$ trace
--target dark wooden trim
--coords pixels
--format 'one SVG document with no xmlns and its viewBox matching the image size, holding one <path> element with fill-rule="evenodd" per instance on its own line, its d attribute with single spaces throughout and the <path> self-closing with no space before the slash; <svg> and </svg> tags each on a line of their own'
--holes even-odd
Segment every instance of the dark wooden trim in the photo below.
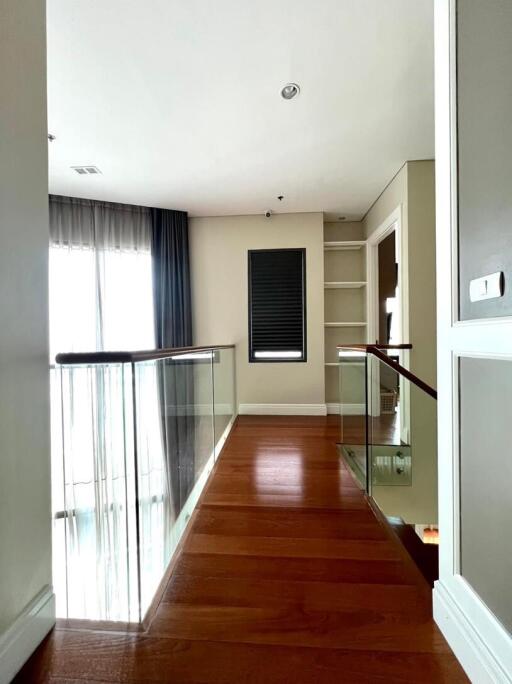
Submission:
<svg viewBox="0 0 512 684">
<path fill-rule="evenodd" d="M 435 583 L 439 578 L 439 547 L 437 544 L 425 543 L 416 532 L 413 525 L 405 523 L 401 518 L 394 518 L 392 517 L 387 519 L 391 528 L 420 571 L 432 589 Z"/>
<path fill-rule="evenodd" d="M 362 488 L 355 474 L 347 464 L 346 470 L 355 485 L 361 489 L 365 499 L 377 520 L 385 530 L 387 536 L 395 546 L 399 552 L 401 558 L 406 562 L 411 559 L 411 557 L 390 521 L 381 510 L 377 502 L 370 493 Z M 431 596 L 429 582 L 421 571 L 415 561 L 413 565 L 415 574 L 417 578 L 417 584 L 423 595 L 427 603 L 431 603 Z"/>
<path fill-rule="evenodd" d="M 234 348 L 235 345 L 225 345 L 196 346 L 136 351 L 112 351 L 90 352 L 66 353 L 60 353 L 56 355 L 56 363 L 63 365 L 125 363 L 134 363 L 145 361 L 156 360 L 196 352 L 216 351 L 217 350 Z"/>
<path fill-rule="evenodd" d="M 396 532 L 374 498 L 370 495 L 366 493 L 365 498 L 376 518 L 381 524 L 399 552 L 401 557 L 405 563 L 407 563 L 416 576 L 417 580 L 417 586 L 421 591 L 426 601 L 431 605 L 431 588 L 429 583 L 416 564 L 412 560 L 410 555 L 402 543 Z"/>
<path fill-rule="evenodd" d="M 437 391 L 400 364 L 384 354 L 378 349 L 372 349 L 370 352 L 380 360 L 391 368 L 414 384 L 429 395 L 434 399 L 437 400 Z"/>
<path fill-rule="evenodd" d="M 412 349 L 412 344 L 409 343 L 405 344 L 397 344 L 393 345 L 383 344 L 357 344 L 337 345 L 337 349 L 341 349 L 359 351 L 364 351 L 370 353 L 375 349 L 387 349 L 385 350 L 394 349 L 401 350 Z"/>
<path fill-rule="evenodd" d="M 437 401 L 437 391 L 406 368 L 382 352 L 382 350 L 398 349 L 396 350 L 413 349 L 411 344 L 388 345 L 374 344 L 355 344 L 351 345 L 338 345 L 336 349 L 342 349 L 352 351 L 359 351 L 368 354 L 372 354 L 391 368 L 414 384 Z"/>
</svg>

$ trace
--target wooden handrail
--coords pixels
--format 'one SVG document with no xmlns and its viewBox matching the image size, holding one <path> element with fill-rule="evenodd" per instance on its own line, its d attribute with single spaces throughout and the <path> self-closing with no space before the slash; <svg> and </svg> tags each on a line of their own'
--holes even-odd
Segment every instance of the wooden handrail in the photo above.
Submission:
<svg viewBox="0 0 512 684">
<path fill-rule="evenodd" d="M 373 344 L 360 344 L 338 345 L 337 346 L 338 349 L 342 349 L 358 351 L 363 351 L 367 352 L 372 353 L 371 350 L 376 349 L 380 349 L 389 350 L 395 349 L 399 350 L 412 349 L 412 344 L 408 343 L 404 344 L 396 344 L 392 345 L 388 344 L 380 344 L 377 343 Z"/>
<path fill-rule="evenodd" d="M 412 349 L 412 344 L 387 345 L 375 344 L 353 344 L 351 345 L 338 345 L 337 349 L 352 351 L 356 351 L 373 355 L 401 375 L 407 379 L 437 401 L 437 391 L 406 368 L 382 352 L 382 350 L 395 350 Z"/>
<path fill-rule="evenodd" d="M 90 365 L 99 364 L 122 363 L 134 363 L 138 362 L 162 359 L 188 354 L 204 352 L 211 352 L 223 349 L 230 349 L 235 347 L 235 345 L 213 345 L 209 346 L 196 346 L 135 351 L 108 351 L 92 352 L 60 353 L 56 355 L 56 363 L 63 365 L 75 365 L 86 364 Z"/>
</svg>

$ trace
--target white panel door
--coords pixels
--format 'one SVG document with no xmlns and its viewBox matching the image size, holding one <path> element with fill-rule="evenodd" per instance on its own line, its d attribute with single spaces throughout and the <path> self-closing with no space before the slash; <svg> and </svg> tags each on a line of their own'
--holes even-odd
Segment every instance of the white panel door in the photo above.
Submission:
<svg viewBox="0 0 512 684">
<path fill-rule="evenodd" d="M 499 359 L 512 364 L 512 317 L 459 320 L 459 279 L 457 93 L 457 0 L 435 0 L 436 153 L 437 293 L 438 319 L 438 425 L 440 552 L 440 578 L 434 588 L 434 614 L 436 620 L 473 682 L 512 682 L 512 643 L 509 631 L 468 580 L 461 565 L 461 463 L 465 463 L 460 447 L 460 434 L 467 426 L 460 423 L 460 406 L 464 404 L 466 387 L 460 379 L 461 359 Z M 477 0 L 492 9 L 510 0 Z M 482 413 L 481 431 L 485 432 L 487 426 Z M 482 467 L 482 477 L 486 476 L 486 467 Z M 502 532 L 510 535 L 510 527 Z M 510 432 L 512 444 L 512 419 Z M 503 83 L 505 89 L 511 84 Z M 490 454 L 487 462 L 492 463 Z"/>
</svg>

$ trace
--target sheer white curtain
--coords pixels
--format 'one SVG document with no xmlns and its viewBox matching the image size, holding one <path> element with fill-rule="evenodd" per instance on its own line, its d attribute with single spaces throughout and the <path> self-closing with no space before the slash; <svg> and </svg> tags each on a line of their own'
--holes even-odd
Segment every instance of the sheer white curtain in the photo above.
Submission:
<svg viewBox="0 0 512 684">
<path fill-rule="evenodd" d="M 50 204 L 50 342 L 51 356 L 64 351 L 89 351 L 143 349 L 154 347 L 154 335 L 151 254 L 151 217 L 149 208 L 94 202 L 73 198 L 52 198 Z"/>
<path fill-rule="evenodd" d="M 61 371 L 52 371 L 52 471 L 55 524 L 54 549 L 54 579 L 60 616 L 115 620 L 138 619 L 134 518 L 134 480 L 130 406 L 131 378 L 129 369 L 120 366 L 66 367 Z M 150 209 L 70 198 L 51 197 L 50 202 L 50 335 L 51 364 L 57 352 L 148 349 L 154 347 L 154 331 L 151 256 L 151 218 Z M 156 375 L 148 373 L 141 396 L 147 415 L 154 416 L 152 456 L 144 468 L 162 471 L 162 460 Z M 152 491 L 140 493 L 149 500 L 162 494 L 162 482 L 156 482 Z"/>
</svg>

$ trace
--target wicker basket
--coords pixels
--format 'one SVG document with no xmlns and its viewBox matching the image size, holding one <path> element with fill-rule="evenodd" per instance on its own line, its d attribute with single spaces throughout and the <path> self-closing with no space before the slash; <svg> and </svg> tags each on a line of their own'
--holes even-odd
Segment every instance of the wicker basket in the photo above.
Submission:
<svg viewBox="0 0 512 684">
<path fill-rule="evenodd" d="M 390 392 L 381 392 L 380 397 L 381 410 L 381 414 L 394 414 L 396 409 L 397 399 L 397 393 L 392 391 Z"/>
</svg>

